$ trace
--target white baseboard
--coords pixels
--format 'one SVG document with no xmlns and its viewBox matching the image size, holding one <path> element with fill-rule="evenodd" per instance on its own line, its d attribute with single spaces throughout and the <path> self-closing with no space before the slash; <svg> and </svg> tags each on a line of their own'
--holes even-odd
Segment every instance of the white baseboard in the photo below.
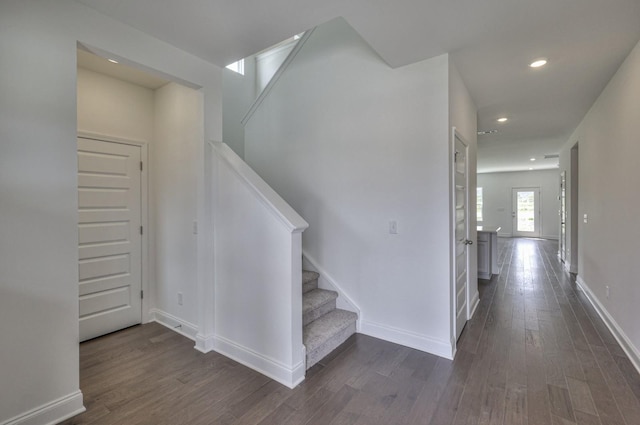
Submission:
<svg viewBox="0 0 640 425">
<path fill-rule="evenodd" d="M 214 350 L 219 353 L 236 361 L 278 382 L 290 388 L 294 388 L 304 380 L 305 374 L 305 356 L 302 357 L 303 360 L 297 364 L 290 367 L 276 360 L 219 336 L 214 337 Z"/>
<path fill-rule="evenodd" d="M 360 331 L 361 325 L 361 319 L 362 315 L 359 307 L 330 274 L 318 264 L 318 262 L 303 249 L 303 268 L 318 272 L 320 275 L 318 282 L 318 286 L 322 289 L 332 290 L 339 293 L 339 295 L 336 301 L 337 308 L 353 312 L 358 315 L 356 326 L 357 331 Z"/>
<path fill-rule="evenodd" d="M 566 272 L 571 273 L 571 263 L 565 260 L 565 263 L 564 261 L 563 266 Z"/>
<path fill-rule="evenodd" d="M 153 308 L 148 312 L 151 317 L 151 321 L 154 321 L 196 342 L 197 326 L 161 310 Z"/>
<path fill-rule="evenodd" d="M 512 238 L 512 234 L 510 233 L 498 232 L 498 237 Z"/>
<path fill-rule="evenodd" d="M 53 425 L 84 412 L 86 410 L 83 404 L 83 393 L 79 390 L 64 397 L 63 397 L 2 422 L 0 425 Z"/>
<path fill-rule="evenodd" d="M 454 353 L 454 348 L 450 342 L 433 338 L 413 332 L 380 324 L 362 320 L 360 333 L 391 342 L 419 350 L 449 359 L 453 359 Z"/>
<path fill-rule="evenodd" d="M 622 348 L 625 352 L 636 369 L 640 374 L 640 352 L 629 339 L 626 334 L 613 318 L 595 295 L 590 289 L 581 276 L 577 276 L 577 283 L 579 287 L 593 306 L 600 317 L 604 322 Z"/>
<path fill-rule="evenodd" d="M 544 239 L 555 240 L 559 240 L 559 237 L 556 235 L 544 235 L 540 237 Z"/>
<path fill-rule="evenodd" d="M 195 339 L 195 349 L 203 353 L 207 353 L 214 350 L 215 342 L 215 335 L 206 335 L 196 334 Z"/>
</svg>

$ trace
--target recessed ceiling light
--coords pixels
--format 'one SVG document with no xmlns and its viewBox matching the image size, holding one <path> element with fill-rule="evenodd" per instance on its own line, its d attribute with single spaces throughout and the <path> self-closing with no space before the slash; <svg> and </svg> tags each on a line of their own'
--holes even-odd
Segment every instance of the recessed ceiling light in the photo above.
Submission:
<svg viewBox="0 0 640 425">
<path fill-rule="evenodd" d="M 109 62 L 117 64 L 119 62 L 113 59 L 108 59 Z"/>
<path fill-rule="evenodd" d="M 548 59 L 542 58 L 536 60 L 529 65 L 530 67 L 535 68 L 541 67 L 547 64 L 547 60 Z"/>
<path fill-rule="evenodd" d="M 501 123 L 508 121 L 508 118 L 504 117 L 500 117 L 502 118 L 498 118 L 497 121 Z"/>
<path fill-rule="evenodd" d="M 537 159 L 533 157 L 529 159 L 531 160 L 529 161 L 534 161 Z"/>
<path fill-rule="evenodd" d="M 529 170 L 533 170 L 533 168 L 529 168 Z"/>
</svg>

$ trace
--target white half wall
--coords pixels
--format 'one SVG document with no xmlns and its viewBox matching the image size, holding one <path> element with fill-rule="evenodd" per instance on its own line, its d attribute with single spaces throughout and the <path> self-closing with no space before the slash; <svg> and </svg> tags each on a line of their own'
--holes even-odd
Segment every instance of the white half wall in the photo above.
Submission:
<svg viewBox="0 0 640 425">
<path fill-rule="evenodd" d="M 309 225 L 226 145 L 218 144 L 213 148 L 212 163 L 213 183 L 216 196 L 214 200 L 216 244 L 215 268 L 216 272 L 215 301 L 215 338 L 213 345 L 215 350 L 260 372 L 291 388 L 304 380 L 305 362 L 302 340 L 302 232 Z"/>
<path fill-rule="evenodd" d="M 512 236 L 513 229 L 512 206 L 512 188 L 519 188 L 540 187 L 540 220 L 541 238 L 559 239 L 559 210 L 560 206 L 558 198 L 559 194 L 560 174 L 559 170 L 530 170 L 532 171 L 488 173 L 478 174 L 478 181 L 477 186 L 483 188 L 483 222 L 478 224 L 489 226 L 501 226 L 500 236 Z"/>
<path fill-rule="evenodd" d="M 0 107 L 0 218 L 0 304 L 2 348 L 0 352 L 0 423 L 53 423 L 79 411 L 82 405 L 79 389 L 77 251 L 77 163 L 76 144 L 77 122 L 76 75 L 76 49 L 79 42 L 111 52 L 123 60 L 129 60 L 201 87 L 206 111 L 205 138 L 219 140 L 221 136 L 221 69 L 71 0 L 43 1 L 5 0 L 0 3 Z M 203 174 L 204 158 L 198 172 Z"/>
<path fill-rule="evenodd" d="M 247 124 L 245 130 L 245 157 L 247 162 L 311 224 L 303 238 L 304 249 L 361 308 L 361 332 L 377 336 L 447 357 L 453 356 L 450 335 L 449 202 L 449 164 L 448 55 L 442 56 L 397 69 L 390 68 L 344 20 L 336 19 L 317 28 Z M 397 221 L 398 234 L 389 234 L 389 223 Z"/>
<path fill-rule="evenodd" d="M 606 323 L 613 324 L 618 328 L 614 334 L 628 342 L 624 346 L 640 371 L 640 329 L 638 317 L 638 302 L 640 298 L 640 286 L 638 282 L 637 252 L 640 233 L 638 186 L 640 182 L 640 170 L 637 165 L 640 154 L 638 112 L 640 108 L 640 45 L 638 43 L 628 56 L 561 151 L 560 156 L 561 169 L 571 175 L 571 148 L 579 142 L 579 204 L 570 208 L 578 208 L 578 274 L 591 299 L 604 314 Z M 607 285 L 610 289 L 608 298 L 606 291 Z M 570 221 L 566 228 L 572 228 Z"/>
</svg>

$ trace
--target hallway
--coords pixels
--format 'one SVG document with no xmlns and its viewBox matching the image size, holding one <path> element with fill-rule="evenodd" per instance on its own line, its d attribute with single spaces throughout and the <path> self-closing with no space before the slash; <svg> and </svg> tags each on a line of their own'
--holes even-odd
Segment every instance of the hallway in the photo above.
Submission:
<svg viewBox="0 0 640 425">
<path fill-rule="evenodd" d="M 88 411 L 64 424 L 292 424 L 356 424 L 360 425 L 391 424 L 616 425 L 640 425 L 640 376 L 584 296 L 557 262 L 557 241 L 500 238 L 499 251 L 502 272 L 491 281 L 481 281 L 479 309 L 462 333 L 455 362 L 362 335 L 352 336 L 337 352 L 322 360 L 308 372 L 306 381 L 293 391 L 216 353 L 203 354 L 194 350 L 192 342 L 157 324 L 138 326 L 81 344 L 81 386 Z"/>
</svg>

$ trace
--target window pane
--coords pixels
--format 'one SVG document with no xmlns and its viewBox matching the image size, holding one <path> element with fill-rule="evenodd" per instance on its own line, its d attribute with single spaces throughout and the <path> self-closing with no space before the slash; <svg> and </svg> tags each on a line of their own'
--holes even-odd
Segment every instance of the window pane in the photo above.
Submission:
<svg viewBox="0 0 640 425">
<path fill-rule="evenodd" d="M 534 203 L 535 195 L 533 191 L 519 191 L 517 194 L 517 231 L 524 232 L 534 232 L 535 228 L 535 207 Z"/>
</svg>

